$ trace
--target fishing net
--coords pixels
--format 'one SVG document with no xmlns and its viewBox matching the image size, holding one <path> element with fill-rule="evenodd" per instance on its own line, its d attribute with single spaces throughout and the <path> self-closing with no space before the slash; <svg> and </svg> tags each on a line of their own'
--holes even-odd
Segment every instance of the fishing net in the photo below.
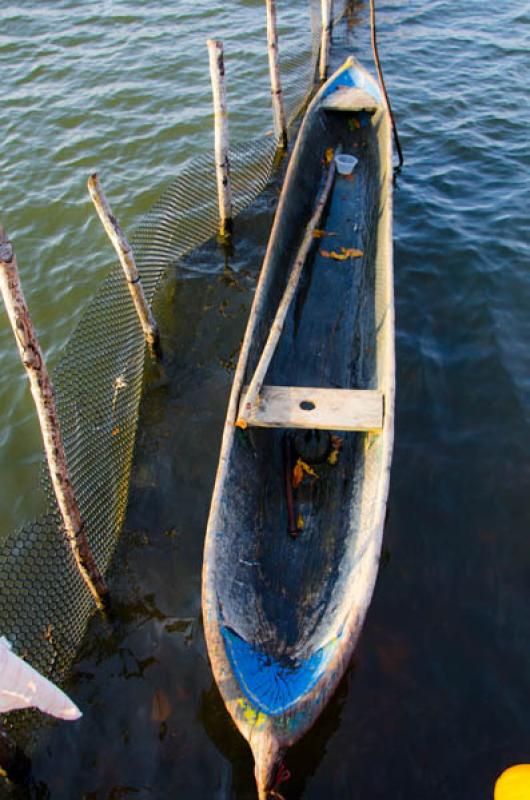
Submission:
<svg viewBox="0 0 530 800">
<path fill-rule="evenodd" d="M 125 515 L 146 355 L 145 340 L 120 266 L 115 264 L 89 304 L 53 375 L 58 409 L 71 477 L 91 548 L 100 570 L 105 575 L 113 556 Z M 63 683 L 81 643 L 89 618 L 94 609 L 92 598 L 79 575 L 66 539 L 46 467 L 42 474 L 47 506 L 39 518 L 15 531 L 0 543 L 0 633 L 11 641 L 14 651 L 55 682 Z M 216 234 L 218 226 L 217 194 L 212 153 L 207 153 L 188 163 L 139 224 L 131 239 L 148 301 L 152 303 L 164 274 L 184 255 Z M 233 146 L 230 155 L 235 215 L 248 206 L 265 187 L 275 168 L 276 144 L 273 136 L 265 136 Z M 311 36 L 304 35 L 304 46 L 281 51 L 281 65 L 287 115 L 292 134 L 298 112 L 303 108 L 313 88 L 319 45 L 318 25 L 314 24 Z M 17 741 L 27 745 L 28 732 L 37 730 L 41 717 L 30 711 L 6 716 L 3 721 Z M 335 17 L 340 16 L 339 3 L 335 3 Z"/>
</svg>

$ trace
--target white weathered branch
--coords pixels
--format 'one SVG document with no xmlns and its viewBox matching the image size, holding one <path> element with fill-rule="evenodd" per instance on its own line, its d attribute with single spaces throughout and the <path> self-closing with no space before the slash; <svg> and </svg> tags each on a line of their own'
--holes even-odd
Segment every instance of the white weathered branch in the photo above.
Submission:
<svg viewBox="0 0 530 800">
<path fill-rule="evenodd" d="M 277 142 L 281 148 L 285 149 L 287 145 L 287 127 L 281 83 L 279 63 L 278 41 L 276 11 L 276 4 L 275 0 L 266 0 L 267 24 L 267 34 L 268 52 L 272 102 L 275 133 Z"/>
<path fill-rule="evenodd" d="M 73 721 L 78 719 L 83 715 L 79 709 L 66 694 L 12 651 L 10 643 L 3 635 L 0 639 L 0 713 L 3 714 L 13 710 L 28 708 L 37 708 L 43 712 L 67 721 Z"/>
<path fill-rule="evenodd" d="M 27 373 L 39 420 L 50 476 L 67 537 L 79 570 L 98 607 L 103 608 L 107 600 L 108 590 L 91 553 L 78 506 L 71 483 L 56 408 L 53 389 L 20 285 L 16 260 L 12 246 L 0 226 L 0 288 L 22 361 Z"/>
<path fill-rule="evenodd" d="M 296 291 L 302 271 L 314 238 L 313 234 L 320 220 L 333 183 L 335 171 L 335 162 L 331 161 L 324 187 L 321 192 L 299 248 L 283 295 L 271 326 L 267 340 L 246 393 L 243 416 L 243 421 L 251 417 L 252 410 L 259 400 L 259 394 L 280 337 L 289 308 Z"/>
<path fill-rule="evenodd" d="M 152 353 L 157 357 L 161 356 L 160 340 L 158 327 L 145 296 L 132 249 L 128 241 L 111 209 L 97 175 L 93 174 L 88 180 L 88 190 L 102 224 L 110 239 L 116 251 L 125 275 L 134 304 L 146 339 Z"/>
<path fill-rule="evenodd" d="M 207 40 L 209 56 L 214 112 L 215 160 L 220 221 L 220 235 L 225 236 L 230 233 L 232 222 L 232 197 L 229 154 L 228 123 L 223 45 L 220 40 Z"/>
</svg>

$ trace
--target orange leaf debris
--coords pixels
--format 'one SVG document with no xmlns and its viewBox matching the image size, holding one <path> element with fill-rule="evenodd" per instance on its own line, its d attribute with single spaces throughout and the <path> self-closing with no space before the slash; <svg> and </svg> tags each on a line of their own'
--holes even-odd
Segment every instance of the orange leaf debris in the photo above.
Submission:
<svg viewBox="0 0 530 800">
<path fill-rule="evenodd" d="M 328 232 L 324 230 L 320 229 L 315 229 L 313 233 L 313 238 L 322 238 L 326 236 L 335 236 L 338 234 L 335 232 Z"/>
<path fill-rule="evenodd" d="M 294 489 L 298 488 L 302 482 L 305 474 L 306 475 L 319 479 L 319 475 L 305 462 L 299 457 L 293 469 L 292 484 Z"/>
<path fill-rule="evenodd" d="M 300 464 L 298 460 L 293 469 L 292 476 L 292 485 L 293 489 L 297 489 L 303 481 L 304 473 L 303 469 Z"/>
<path fill-rule="evenodd" d="M 331 436 L 331 448 L 332 448 L 327 460 L 329 464 L 333 466 L 337 464 L 339 456 L 340 451 L 342 447 L 343 441 L 341 437 L 337 436 Z"/>
<path fill-rule="evenodd" d="M 331 251 L 324 250 L 320 250 L 320 254 L 324 257 L 339 261 L 344 261 L 350 258 L 357 258 L 363 256 L 363 251 L 355 248 L 349 248 L 341 247 L 339 252 L 335 250 Z"/>
</svg>

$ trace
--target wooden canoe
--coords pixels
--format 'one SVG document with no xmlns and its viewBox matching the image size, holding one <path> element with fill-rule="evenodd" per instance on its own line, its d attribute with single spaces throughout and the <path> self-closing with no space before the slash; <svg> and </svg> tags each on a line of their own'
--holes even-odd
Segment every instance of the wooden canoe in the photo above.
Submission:
<svg viewBox="0 0 530 800">
<path fill-rule="evenodd" d="M 306 112 L 288 168 L 238 363 L 228 408 L 206 536 L 203 572 L 203 614 L 206 640 L 213 672 L 228 711 L 253 751 L 259 799 L 273 797 L 283 753 L 307 731 L 328 701 L 348 665 L 370 601 L 378 569 L 389 482 L 393 437 L 395 369 L 392 240 L 392 148 L 389 115 L 376 81 L 351 57 L 321 88 Z M 329 149 L 356 156 L 358 163 L 351 177 L 334 174 L 321 217 L 315 212 L 329 177 Z M 273 331 L 278 339 L 254 404 L 245 402 Z M 296 261 L 309 250 L 284 321 L 277 318 Z M 298 488 L 291 488 L 291 470 L 297 465 L 304 477 Z M 298 535 L 289 535 L 294 513 Z M 243 417 L 248 427 L 243 430 L 235 425 Z M 307 474 L 299 458 L 317 475 Z M 302 247 L 309 231 L 310 248 Z"/>
</svg>

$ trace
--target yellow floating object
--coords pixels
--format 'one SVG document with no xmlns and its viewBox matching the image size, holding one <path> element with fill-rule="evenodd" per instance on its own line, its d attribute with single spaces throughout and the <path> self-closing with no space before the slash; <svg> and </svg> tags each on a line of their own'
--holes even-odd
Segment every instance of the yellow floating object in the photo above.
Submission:
<svg viewBox="0 0 530 800">
<path fill-rule="evenodd" d="M 511 767 L 505 770 L 496 781 L 494 792 L 494 800 L 530 800 L 530 764 L 520 764 Z"/>
</svg>

